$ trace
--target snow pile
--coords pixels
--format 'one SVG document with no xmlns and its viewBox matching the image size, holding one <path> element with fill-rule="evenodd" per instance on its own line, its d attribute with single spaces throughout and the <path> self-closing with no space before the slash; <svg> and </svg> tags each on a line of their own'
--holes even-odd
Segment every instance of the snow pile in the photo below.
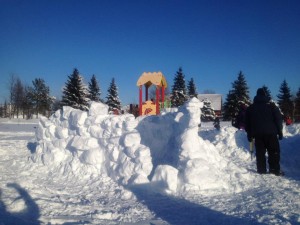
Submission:
<svg viewBox="0 0 300 225">
<path fill-rule="evenodd" d="M 167 112 L 160 116 L 145 116 L 135 119 L 133 115 L 108 115 L 108 107 L 101 103 L 91 103 L 89 111 L 85 112 L 68 107 L 63 107 L 62 111 L 57 111 L 50 119 L 41 118 L 38 129 L 36 133 L 37 143 L 36 153 L 31 157 L 35 161 L 39 161 L 48 166 L 50 170 L 67 174 L 72 173 L 82 177 L 94 174 L 105 174 L 123 185 L 148 183 L 150 178 L 151 184 L 154 188 L 166 192 L 171 193 L 190 191 L 206 194 L 218 192 L 238 192 L 243 190 L 247 183 L 251 181 L 251 177 L 245 168 L 241 168 L 224 156 L 214 144 L 199 137 L 199 128 L 202 104 L 198 99 L 193 98 L 178 110 Z"/>
<path fill-rule="evenodd" d="M 193 98 L 177 111 L 166 113 L 162 116 L 143 117 L 136 129 L 140 132 L 142 139 L 142 143 L 150 148 L 153 159 L 153 163 L 155 170 L 152 181 L 156 188 L 166 192 L 178 192 L 195 191 L 206 195 L 218 192 L 239 192 L 245 189 L 246 184 L 250 182 L 252 178 L 249 171 L 238 166 L 228 158 L 223 155 L 219 148 L 209 141 L 204 140 L 199 134 L 199 128 L 202 104 L 198 99 Z M 225 129 L 218 134 L 228 137 Z M 237 145 L 233 144 L 236 151 Z"/>
<path fill-rule="evenodd" d="M 58 112 L 50 120 L 42 119 L 40 127 L 37 132 L 40 138 L 36 146 L 32 139 L 39 121 L 16 119 L 0 119 L 0 169 L 1 173 L 0 186 L 1 191 L 0 202 L 0 223 L 9 224 L 152 224 L 200 224 L 238 224 L 299 224 L 300 220 L 299 214 L 300 206 L 299 202 L 300 160 L 299 150 L 300 140 L 300 123 L 284 127 L 284 138 L 280 141 L 281 151 L 281 166 L 286 175 L 282 177 L 277 177 L 271 174 L 261 175 L 256 174 L 255 158 L 250 160 L 249 145 L 245 132 L 233 128 L 229 122 L 221 121 L 221 130 L 214 129 L 212 121 L 201 123 L 201 129 L 192 131 L 193 127 L 191 117 L 196 114 L 194 109 L 191 115 L 186 106 L 160 116 L 151 116 L 134 119 L 129 123 L 124 120 L 124 126 L 131 127 L 134 134 L 125 140 L 123 135 L 114 138 L 120 141 L 110 145 L 124 148 L 124 142 L 131 143 L 140 139 L 140 144 L 148 147 L 152 156 L 153 169 L 148 177 L 151 181 L 144 184 L 124 186 L 108 177 L 107 173 L 115 174 L 114 170 L 108 167 L 110 159 L 108 154 L 110 150 L 104 147 L 95 151 L 102 156 L 91 154 L 80 157 L 85 151 L 80 150 L 85 145 L 94 145 L 93 141 L 73 144 L 69 139 L 83 137 L 89 140 L 86 134 L 78 136 L 77 132 L 90 132 L 87 128 L 92 119 L 97 119 L 101 128 L 111 120 L 120 121 L 122 117 L 110 118 L 103 105 L 91 105 L 100 108 L 93 113 L 89 111 L 83 125 L 78 126 L 79 130 L 72 126 L 70 115 L 64 119 Z M 80 121 L 81 111 L 65 108 L 65 116 L 68 110 Z M 171 192 L 171 196 L 153 192 L 155 187 L 165 192 Z M 210 181 L 204 166 L 214 169 L 207 172 L 214 178 Z M 27 161 L 30 156 L 40 164 Z M 113 137 L 102 141 L 97 143 L 108 141 L 112 142 Z M 188 149 L 199 146 L 199 151 Z M 119 180 L 124 182 L 124 176 L 119 175 Z M 112 125 L 108 128 L 113 130 L 118 128 Z M 197 101 L 189 105 L 198 106 Z M 108 136 L 107 129 L 101 129 Z M 122 161 L 118 161 L 118 166 L 122 166 Z M 128 179 L 129 184 L 135 179 Z M 112 137 L 117 134 L 111 131 Z M 208 196 L 213 190 L 215 194 Z M 198 139 L 194 132 L 198 132 Z M 142 160 L 148 160 L 148 156 Z M 241 189 L 246 190 L 237 193 Z"/>
<path fill-rule="evenodd" d="M 40 161 L 44 164 L 65 174 L 72 173 L 89 176 L 91 173 L 102 174 L 106 174 L 115 180 L 123 184 L 132 183 L 148 182 L 148 176 L 152 169 L 152 165 L 150 153 L 150 149 L 140 143 L 141 138 L 139 134 L 135 129 L 137 124 L 133 115 L 130 114 L 119 116 L 108 115 L 108 107 L 101 103 L 92 102 L 88 113 L 69 107 L 63 107 L 62 111 L 57 111 L 49 120 L 45 117 L 41 118 L 36 134 L 38 143 L 33 160 Z"/>
</svg>

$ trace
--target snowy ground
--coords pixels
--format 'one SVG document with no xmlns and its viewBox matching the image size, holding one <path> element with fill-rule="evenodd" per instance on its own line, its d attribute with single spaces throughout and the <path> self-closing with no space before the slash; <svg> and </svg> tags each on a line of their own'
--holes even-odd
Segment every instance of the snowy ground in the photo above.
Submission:
<svg viewBox="0 0 300 225">
<path fill-rule="evenodd" d="M 143 118 L 130 137 L 117 132 L 124 138 L 124 145 L 119 144 L 118 148 L 126 151 L 133 150 L 127 142 L 140 140 L 140 144 L 135 147 L 139 151 L 150 149 L 154 166 L 159 166 L 163 160 L 170 167 L 160 173 L 156 172 L 149 181 L 142 182 L 140 177 L 133 182 L 125 177 L 136 177 L 132 170 L 130 175 L 127 169 L 131 164 L 123 160 L 122 169 L 109 171 L 106 157 L 101 155 L 103 167 L 96 165 L 100 161 L 74 154 L 70 156 L 69 152 L 61 153 L 62 147 L 49 149 L 45 143 L 56 143 L 53 138 L 44 139 L 40 137 L 39 145 L 44 147 L 38 149 L 35 133 L 40 127 L 38 120 L 24 120 L 20 119 L 8 120 L 0 119 L 0 224 L 136 224 L 140 225 L 149 224 L 205 224 L 300 224 L 300 124 L 284 127 L 284 139 L 280 142 L 282 153 L 281 165 L 286 174 L 285 178 L 272 175 L 256 175 L 255 170 L 255 159 L 251 160 L 248 144 L 244 131 L 237 131 L 227 123 L 221 123 L 221 131 L 215 130 L 211 123 L 202 123 L 198 135 L 200 142 L 196 143 L 191 128 L 176 136 L 182 147 L 177 168 L 172 160 L 167 160 L 169 155 L 160 155 L 152 150 L 158 143 L 163 145 L 163 140 L 175 134 L 164 131 L 159 133 L 156 142 L 149 138 L 150 134 L 145 127 L 155 130 L 154 124 L 163 122 L 155 117 L 152 119 Z M 206 155 L 194 156 L 194 150 L 186 151 L 190 146 L 186 140 L 191 140 L 197 148 L 201 146 Z M 178 146 L 168 142 L 163 147 L 168 147 L 167 152 Z M 179 179 L 172 177 L 172 171 L 178 172 Z M 79 144 L 73 143 L 73 148 L 80 149 Z M 183 161 L 182 157 L 188 155 L 189 160 Z M 104 133 L 109 140 L 115 139 Z M 137 129 L 140 136 L 134 136 Z M 71 141 L 70 136 L 64 138 Z M 189 166 L 188 161 L 195 164 Z M 149 170 L 143 166 L 144 172 Z M 148 156 L 143 156 L 146 162 Z M 179 130 L 184 126 L 180 124 Z M 45 160 L 47 153 L 49 158 Z M 209 155 L 210 150 L 213 155 Z"/>
</svg>

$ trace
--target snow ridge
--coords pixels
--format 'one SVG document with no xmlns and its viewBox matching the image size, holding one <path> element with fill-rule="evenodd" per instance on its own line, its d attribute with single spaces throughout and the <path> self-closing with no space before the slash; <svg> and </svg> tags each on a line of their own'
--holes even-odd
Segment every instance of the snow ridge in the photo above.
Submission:
<svg viewBox="0 0 300 225">
<path fill-rule="evenodd" d="M 244 190 L 245 184 L 251 181 L 250 172 L 243 168 L 239 168 L 234 162 L 229 161 L 221 155 L 218 149 L 211 143 L 204 140 L 198 135 L 202 103 L 194 97 L 177 111 L 169 112 L 159 116 L 146 116 L 135 119 L 133 115 L 128 114 L 116 116 L 108 114 L 108 106 L 101 103 L 92 102 L 88 112 L 66 107 L 58 111 L 50 118 L 41 118 L 36 134 L 37 144 L 36 152 L 32 157 L 33 162 L 40 162 L 49 167 L 65 174 L 72 173 L 81 176 L 88 176 L 92 174 L 107 175 L 120 184 L 127 185 L 141 184 L 150 182 L 154 189 L 169 193 L 178 193 L 188 191 L 194 191 L 208 195 L 217 192 L 238 192 Z"/>
</svg>

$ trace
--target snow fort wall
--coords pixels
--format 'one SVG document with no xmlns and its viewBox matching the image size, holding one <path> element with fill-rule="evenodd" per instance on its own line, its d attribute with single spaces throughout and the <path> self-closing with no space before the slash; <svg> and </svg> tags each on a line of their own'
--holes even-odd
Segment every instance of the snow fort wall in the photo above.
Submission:
<svg viewBox="0 0 300 225">
<path fill-rule="evenodd" d="M 234 176 L 238 173 L 245 173 L 245 170 L 239 168 L 232 162 L 228 158 L 224 158 L 214 144 L 208 141 L 203 140 L 199 135 L 199 125 L 201 122 L 201 109 L 204 104 L 194 97 L 177 110 L 172 110 L 166 111 L 160 116 L 154 116 L 140 117 L 137 129 L 141 136 L 141 143 L 149 147 L 151 151 L 153 166 L 154 167 L 150 177 L 153 188 L 169 193 L 174 192 L 196 191 L 197 193 L 210 194 L 218 192 L 229 192 L 239 190 L 241 186 L 239 180 L 240 176 Z"/>
<path fill-rule="evenodd" d="M 216 146 L 211 142 L 205 140 L 199 136 L 199 128 L 202 103 L 194 97 L 177 110 L 165 111 L 161 116 L 143 116 L 136 118 L 132 114 L 120 115 L 109 115 L 107 106 L 101 103 L 92 102 L 88 112 L 83 112 L 66 106 L 49 118 L 41 118 L 36 134 L 37 144 L 36 152 L 32 157 L 33 161 L 40 162 L 49 167 L 49 171 L 60 172 L 67 174 L 72 173 L 79 176 L 88 176 L 92 174 L 101 175 L 107 175 L 123 185 L 147 183 L 151 180 L 150 185 L 158 190 L 168 192 L 176 192 L 195 191 L 199 193 L 208 194 L 237 191 L 243 190 L 243 181 L 249 178 L 245 169 L 240 168 L 220 151 L 220 146 Z M 226 130 L 221 129 L 217 136 L 227 138 Z"/>
<path fill-rule="evenodd" d="M 103 174 L 108 175 L 115 180 L 124 184 L 149 182 L 147 177 L 150 173 L 152 169 L 151 157 L 149 148 L 140 143 L 141 139 L 139 134 L 135 128 L 137 124 L 133 115 L 129 114 L 120 116 L 108 115 L 108 106 L 101 103 L 91 102 L 89 113 L 69 107 L 64 107 L 56 112 L 48 119 L 44 117 L 40 118 L 39 126 L 36 132 L 37 147 L 36 152 L 32 157 L 33 161 L 40 162 L 49 167 L 50 170 L 55 170 L 64 171 L 64 173 L 73 173 L 77 171 L 78 175 L 90 173 Z"/>
</svg>

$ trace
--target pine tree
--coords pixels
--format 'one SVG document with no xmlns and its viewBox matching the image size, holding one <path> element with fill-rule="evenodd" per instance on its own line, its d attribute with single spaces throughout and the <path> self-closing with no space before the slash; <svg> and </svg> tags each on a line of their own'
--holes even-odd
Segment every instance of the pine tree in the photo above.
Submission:
<svg viewBox="0 0 300 225">
<path fill-rule="evenodd" d="M 296 92 L 296 97 L 294 101 L 295 108 L 294 111 L 294 118 L 295 122 L 299 122 L 300 120 L 300 89 L 299 87 L 297 94 Z"/>
<path fill-rule="evenodd" d="M 2 105 L 0 105 L 0 118 L 3 118 L 4 116 L 4 106 Z"/>
<path fill-rule="evenodd" d="M 9 111 L 7 102 L 5 99 L 4 108 L 4 116 L 5 118 L 9 117 L 8 113 L 9 115 L 8 111 L 8 109 Z"/>
<path fill-rule="evenodd" d="M 37 111 L 35 111 L 34 102 L 32 99 L 31 101 L 30 88 L 29 86 L 25 86 L 24 90 L 25 94 L 25 98 L 24 98 L 22 107 L 23 109 L 23 117 L 27 116 L 28 119 L 32 118 L 33 114 Z"/>
<path fill-rule="evenodd" d="M 247 83 L 243 74 L 241 70 L 238 75 L 238 78 L 232 84 L 232 88 L 229 92 L 226 98 L 225 102 L 223 106 L 223 119 L 226 120 L 231 120 L 237 116 L 241 105 L 246 105 L 247 107 L 250 103 L 249 90 Z"/>
<path fill-rule="evenodd" d="M 54 112 L 60 109 L 62 104 L 61 101 L 61 100 L 54 98 L 53 101 L 52 107 L 52 111 L 54 111 Z"/>
<path fill-rule="evenodd" d="M 16 78 L 13 88 L 12 100 L 13 100 L 12 104 L 14 105 L 13 110 L 13 114 L 18 116 L 17 117 L 17 118 L 19 117 L 19 113 L 23 112 L 22 111 L 22 104 L 24 97 L 24 86 L 19 78 Z"/>
<path fill-rule="evenodd" d="M 214 121 L 216 117 L 214 110 L 211 105 L 211 101 L 209 99 L 205 99 L 201 102 L 203 102 L 203 108 L 201 110 L 201 121 Z"/>
<path fill-rule="evenodd" d="M 265 92 L 267 97 L 271 100 L 272 99 L 271 94 L 271 92 L 267 86 L 263 85 L 262 89 L 263 87 L 264 91 Z"/>
<path fill-rule="evenodd" d="M 121 103 L 119 99 L 118 93 L 118 89 L 115 83 L 115 79 L 113 77 L 112 80 L 108 89 L 107 99 L 106 103 L 109 107 L 109 111 L 110 113 L 119 114 L 121 109 Z"/>
<path fill-rule="evenodd" d="M 93 75 L 89 83 L 89 87 L 88 92 L 89 90 L 89 97 L 91 101 L 99 102 L 103 102 L 102 101 L 100 98 L 101 93 L 99 85 L 97 80 L 95 76 L 96 75 Z"/>
<path fill-rule="evenodd" d="M 9 103 L 8 112 L 8 116 L 10 119 L 14 117 L 15 107 L 14 108 L 15 102 L 15 88 L 18 77 L 16 75 L 12 74 L 10 75 L 9 84 Z"/>
<path fill-rule="evenodd" d="M 195 97 L 197 97 L 198 94 L 196 88 L 193 78 L 191 78 L 191 79 L 188 83 L 187 90 L 188 88 L 188 95 L 190 98 Z"/>
<path fill-rule="evenodd" d="M 235 116 L 237 114 L 238 108 L 236 103 L 236 99 L 235 94 L 233 90 L 230 90 L 226 97 L 225 101 L 223 105 L 223 120 L 232 120 Z"/>
<path fill-rule="evenodd" d="M 45 114 L 50 111 L 51 105 L 53 100 L 50 96 L 50 90 L 48 86 L 46 86 L 45 82 L 42 78 L 38 78 L 33 81 L 32 80 L 33 87 L 28 87 L 26 93 L 28 102 L 24 100 L 24 108 L 28 109 L 29 106 L 34 107 L 34 110 L 37 116 L 38 116 L 39 113 L 43 115 L 47 115 Z"/>
<path fill-rule="evenodd" d="M 63 106 L 69 106 L 78 109 L 86 111 L 88 110 L 88 100 L 89 102 L 88 96 L 88 92 L 86 87 L 83 82 L 83 78 L 79 73 L 79 71 L 75 68 L 72 74 L 68 76 L 68 79 L 63 90 L 63 94 L 61 102 Z"/>
<path fill-rule="evenodd" d="M 281 85 L 280 88 L 279 93 L 277 96 L 278 100 L 278 104 L 280 109 L 284 116 L 285 117 L 294 115 L 293 114 L 293 105 L 292 96 L 290 92 L 290 89 L 286 80 L 284 80 Z"/>
<path fill-rule="evenodd" d="M 174 83 L 172 87 L 171 98 L 170 96 L 172 107 L 178 107 L 184 104 L 184 102 L 188 99 L 186 87 L 185 81 L 185 77 L 182 71 L 182 70 L 181 66 L 177 72 L 176 72 L 174 80 Z"/>
</svg>

